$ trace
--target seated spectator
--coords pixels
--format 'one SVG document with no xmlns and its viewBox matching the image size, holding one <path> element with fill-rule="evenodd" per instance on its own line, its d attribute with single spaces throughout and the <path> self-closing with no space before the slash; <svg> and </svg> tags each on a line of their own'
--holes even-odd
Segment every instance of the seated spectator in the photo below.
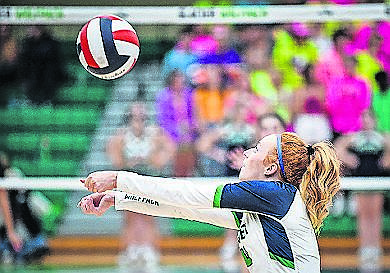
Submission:
<svg viewBox="0 0 390 273">
<path fill-rule="evenodd" d="M 202 73 L 204 78 L 201 83 L 199 83 L 193 92 L 194 94 L 194 108 L 198 123 L 201 131 L 205 130 L 208 128 L 212 127 L 222 121 L 224 116 L 224 104 L 225 98 L 229 95 L 230 91 L 226 87 L 222 79 L 222 69 L 217 65 L 203 65 L 197 73 Z"/>
<path fill-rule="evenodd" d="M 377 131 L 375 117 L 371 111 L 365 111 L 362 115 L 362 130 L 341 136 L 335 142 L 335 147 L 339 157 L 347 168 L 352 176 L 364 177 L 371 176 L 383 176 L 384 172 L 390 169 L 390 139 L 383 134 Z M 384 196 L 382 192 L 367 191 L 367 192 L 362 191 L 357 193 L 357 210 L 358 228 L 360 245 L 359 249 L 360 265 L 360 272 L 366 273 L 373 272 L 381 272 L 381 263 L 382 249 L 381 245 L 382 233 L 382 216 Z"/>
<path fill-rule="evenodd" d="M 288 107 L 292 91 L 287 85 L 283 85 L 281 75 L 278 71 L 273 68 L 271 64 L 271 60 L 268 56 L 267 50 L 258 50 L 258 46 L 249 46 L 245 53 L 245 58 L 250 69 L 249 76 L 251 87 L 254 93 L 267 103 L 271 107 L 271 111 L 276 112 L 286 120 L 290 120 L 290 115 Z"/>
<path fill-rule="evenodd" d="M 6 191 L 2 191 L 0 196 L 6 198 L 1 200 L 2 207 L 5 219 L 5 226 L 0 227 L 0 235 L 3 243 L 2 250 L 8 252 L 8 262 L 15 263 L 27 264 L 40 262 L 43 258 L 45 256 L 49 254 L 49 249 L 45 235 L 43 233 L 42 225 L 41 221 L 35 214 L 30 203 L 30 195 L 31 191 L 27 190 L 10 190 Z M 5 153 L 1 152 L 0 157 L 1 172 L 3 177 L 10 177 L 19 176 L 22 174 L 20 170 L 11 166 L 8 156 Z M 17 223 L 27 230 L 26 238 L 22 238 L 12 231 L 12 227 Z M 10 209 L 12 216 L 8 215 L 6 210 L 8 210 Z M 8 237 L 9 243 L 5 242 Z"/>
<path fill-rule="evenodd" d="M 15 90 L 17 90 L 18 76 L 18 46 L 15 37 L 13 37 L 12 32 L 11 26 L 5 25 L 0 25 L 0 84 L 0 89 L 2 90 L 2 94 L 0 98 L 0 108 L 3 108 L 7 106 L 12 98 L 12 96 L 17 97 Z"/>
<path fill-rule="evenodd" d="M 179 71 L 185 75 L 187 75 L 188 70 L 189 66 L 197 61 L 197 56 L 191 51 L 190 44 L 193 38 L 192 27 L 188 26 L 182 29 L 179 34 L 178 40 L 175 46 L 165 54 L 162 64 L 162 73 L 166 78 L 171 72 L 175 70 Z"/>
<path fill-rule="evenodd" d="M 23 243 L 22 239 L 17 233 L 15 229 L 14 222 L 15 222 L 13 217 L 12 208 L 10 207 L 10 203 L 8 195 L 8 191 L 5 189 L 0 189 L 0 207 L 3 224 L 5 228 L 5 233 L 3 229 L 2 231 L 0 245 L 0 255 L 2 263 L 8 263 L 13 261 L 7 259 L 12 259 L 12 256 L 16 256 L 17 253 L 21 251 Z M 4 162 L 0 162 L 0 179 L 5 178 L 5 167 Z"/>
<path fill-rule="evenodd" d="M 201 58 L 209 54 L 212 54 L 216 52 L 218 47 L 218 43 L 215 39 L 210 33 L 206 25 L 196 25 L 194 26 L 193 27 L 193 33 L 194 35 L 190 43 L 190 48 L 193 54 L 199 58 Z"/>
<path fill-rule="evenodd" d="M 236 148 L 247 148 L 253 141 L 255 130 L 254 126 L 246 122 L 246 117 L 247 113 L 242 101 L 237 101 L 229 110 L 226 114 L 222 122 L 217 124 L 213 127 L 203 131 L 197 142 L 197 150 L 199 154 L 199 161 L 198 165 L 202 176 L 234 176 L 238 175 L 237 170 L 231 169 L 227 163 L 227 152 Z"/>
<path fill-rule="evenodd" d="M 180 177 L 190 176 L 194 174 L 196 161 L 193 144 L 197 136 L 197 125 L 194 113 L 194 108 L 195 108 L 192 90 L 186 86 L 184 75 L 178 71 L 172 71 L 167 79 L 167 86 L 156 95 L 156 115 L 157 123 L 168 136 L 173 143 L 175 143 L 176 151 L 173 161 L 173 176 Z"/>
<path fill-rule="evenodd" d="M 388 73 L 390 73 L 390 50 L 388 45 L 390 41 L 390 23 L 386 21 L 380 21 L 369 24 L 371 23 L 366 23 L 361 26 L 355 34 L 353 38 L 352 45 L 353 49 L 357 52 L 363 50 L 367 50 L 370 48 L 373 41 L 374 40 L 377 45 L 374 51 L 372 56 L 379 60 L 384 69 Z"/>
<path fill-rule="evenodd" d="M 365 79 L 369 84 L 372 90 L 377 90 L 378 88 L 375 78 L 375 74 L 383 70 L 382 64 L 381 64 L 376 55 L 381 43 L 381 39 L 379 35 L 371 35 L 369 43 L 369 47 L 365 50 L 361 50 L 355 53 L 357 61 L 357 66 L 356 70 L 358 75 Z"/>
<path fill-rule="evenodd" d="M 235 47 L 236 47 L 240 55 L 243 56 L 246 50 L 250 47 L 256 48 L 261 51 L 265 50 L 269 54 L 271 49 L 272 39 L 272 26 L 255 24 L 247 24 L 243 25 L 236 25 L 235 27 L 237 31 L 237 35 L 235 43 Z M 244 62 L 248 63 L 248 59 Z"/>
<path fill-rule="evenodd" d="M 225 98 L 224 103 L 224 107 L 225 115 L 229 116 L 233 115 L 231 114 L 237 106 L 237 105 L 241 105 L 244 116 L 245 121 L 250 124 L 255 125 L 259 116 L 266 113 L 271 111 L 271 106 L 266 99 L 255 94 L 252 89 L 250 84 L 249 77 L 248 73 L 242 69 L 237 69 L 235 70 L 231 70 L 229 74 L 230 81 L 229 88 L 230 92 Z"/>
<path fill-rule="evenodd" d="M 272 58 L 274 66 L 281 73 L 283 84 L 287 86 L 292 90 L 302 87 L 303 81 L 302 73 L 304 68 L 309 64 L 314 64 L 318 58 L 318 50 L 311 38 L 311 34 L 309 29 L 304 23 L 294 23 L 287 25 L 287 30 L 282 30 L 276 33 L 274 46 L 272 54 Z"/>
<path fill-rule="evenodd" d="M 216 25 L 212 27 L 211 34 L 217 43 L 217 47 L 215 52 L 213 51 L 206 54 L 201 57 L 198 62 L 202 64 L 213 64 L 228 65 L 232 65 L 241 63 L 241 58 L 237 50 L 232 47 L 232 31 L 228 25 Z"/>
<path fill-rule="evenodd" d="M 281 133 L 287 130 L 287 126 L 285 122 L 277 113 L 271 112 L 272 113 L 267 113 L 260 116 L 257 121 L 257 125 L 255 128 L 255 140 L 262 139 L 258 137 L 263 137 L 272 134 L 276 134 Z M 241 167 L 244 159 L 243 155 L 244 149 L 236 148 L 228 153 L 229 166 L 234 169 L 239 170 Z M 256 143 L 251 143 L 252 146 L 256 145 Z"/>
<path fill-rule="evenodd" d="M 318 50 L 318 54 L 319 58 L 325 54 L 331 49 L 332 45 L 331 37 L 326 33 L 325 28 L 325 24 L 323 23 L 312 23 L 307 27 L 309 27 L 312 38 L 312 39 Z"/>
<path fill-rule="evenodd" d="M 67 78 L 64 65 L 58 65 L 59 63 L 63 63 L 62 57 L 62 53 L 59 41 L 53 36 L 45 26 L 32 26 L 28 28 L 28 34 L 22 43 L 19 61 L 20 61 L 20 71 L 21 79 L 25 88 L 26 95 L 30 102 L 37 105 L 49 105 L 53 103 L 58 90 Z"/>
<path fill-rule="evenodd" d="M 345 74 L 340 77 L 332 79 L 327 86 L 325 101 L 334 136 L 335 137 L 344 134 L 355 132 L 361 130 L 362 125 L 361 120 L 361 114 L 371 106 L 371 91 L 367 83 L 356 75 L 356 59 L 352 56 L 347 55 L 343 57 L 343 62 Z"/>
<path fill-rule="evenodd" d="M 378 124 L 378 130 L 385 133 L 390 133 L 390 90 L 388 73 L 382 71 L 375 74 L 375 79 L 377 83 L 378 89 L 373 91 L 372 108 L 374 113 Z"/>
<path fill-rule="evenodd" d="M 292 97 L 291 110 L 293 129 L 306 143 L 311 144 L 325 140 L 332 140 L 332 131 L 327 114 L 325 102 L 325 89 L 323 85 L 316 82 L 314 75 L 313 66 L 309 65 L 304 71 L 305 83 L 304 87 L 294 92 Z"/>
<path fill-rule="evenodd" d="M 254 126 L 246 122 L 246 118 L 247 114 L 245 105 L 239 100 L 230 108 L 222 122 L 214 127 L 204 131 L 200 136 L 197 143 L 198 159 L 198 166 L 201 176 L 238 176 L 238 171 L 230 167 L 227 156 L 230 151 L 237 149 L 246 149 L 253 141 L 255 130 Z M 240 268 L 240 263 L 238 263 L 236 258 L 238 247 L 236 242 L 237 232 L 234 230 L 227 230 L 225 234 L 225 240 L 224 245 L 220 251 L 220 259 L 223 270 L 227 273 L 239 272 Z"/>
<path fill-rule="evenodd" d="M 174 156 L 175 148 L 174 144 L 161 128 L 147 124 L 145 104 L 139 103 L 134 103 L 130 109 L 125 127 L 119 129 L 115 135 L 111 137 L 107 145 L 107 153 L 111 160 L 113 168 L 122 170 L 133 171 L 147 175 L 170 176 L 172 173 L 172 167 L 171 163 Z M 146 268 L 148 272 L 153 272 L 158 269 L 159 257 L 159 251 L 156 244 L 159 237 L 159 231 L 153 217 L 126 211 L 124 217 L 124 224 L 121 237 L 125 248 L 120 255 L 119 260 L 119 266 L 126 269 L 133 268 Z"/>
<path fill-rule="evenodd" d="M 346 49 L 351 42 L 351 35 L 348 30 L 344 28 L 340 28 L 333 33 L 332 38 L 332 46 L 330 50 L 323 55 L 321 55 L 318 61 L 315 65 L 315 76 L 318 81 L 326 87 L 334 78 L 342 77 L 346 71 L 344 71 L 343 58 L 346 53 Z"/>
</svg>

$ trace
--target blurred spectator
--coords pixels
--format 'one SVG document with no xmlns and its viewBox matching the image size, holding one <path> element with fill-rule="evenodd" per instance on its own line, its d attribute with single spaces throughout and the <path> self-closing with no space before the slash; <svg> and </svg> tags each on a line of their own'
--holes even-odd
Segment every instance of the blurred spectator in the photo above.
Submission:
<svg viewBox="0 0 390 273">
<path fill-rule="evenodd" d="M 389 47 L 390 37 L 390 23 L 386 21 L 381 21 L 379 22 L 375 22 L 371 24 L 366 23 L 361 26 L 355 34 L 353 40 L 353 47 L 354 51 L 367 50 L 375 43 L 375 48 L 372 53 L 372 56 L 375 56 L 379 61 L 387 73 L 390 73 L 390 51 Z"/>
<path fill-rule="evenodd" d="M 191 51 L 190 44 L 193 38 L 192 27 L 188 26 L 183 28 L 179 34 L 178 40 L 175 46 L 169 51 L 165 54 L 162 65 L 162 71 L 164 76 L 167 77 L 172 71 L 177 70 L 187 76 L 187 72 L 189 66 L 197 61 L 197 56 Z"/>
<path fill-rule="evenodd" d="M 49 253 L 49 248 L 45 237 L 43 233 L 41 222 L 36 216 L 31 208 L 30 199 L 30 195 L 31 191 L 27 190 L 10 190 L 7 192 L 2 192 L 2 197 L 8 194 L 9 202 L 9 207 L 12 213 L 13 225 L 16 226 L 16 223 L 20 224 L 26 230 L 25 241 L 22 248 L 21 241 L 17 238 L 9 238 L 14 249 L 7 248 L 7 245 L 4 246 L 9 253 L 10 262 L 23 263 L 29 263 L 38 262 Z M 3 177 L 10 177 L 19 176 L 22 174 L 20 170 L 11 166 L 8 156 L 2 152 L 0 154 L 0 161 Z M 3 241 L 7 236 L 10 226 L 9 219 L 5 219 L 7 225 L 0 228 L 0 235 Z M 7 202 L 3 200 L 2 202 Z"/>
<path fill-rule="evenodd" d="M 330 50 L 332 46 L 332 42 L 330 37 L 325 31 L 325 24 L 321 23 L 313 23 L 309 25 L 309 27 L 312 39 L 318 50 L 318 53 L 319 57 L 323 56 L 324 54 Z"/>
<path fill-rule="evenodd" d="M 20 65 L 21 79 L 24 86 L 27 98 L 34 104 L 40 105 L 53 104 L 57 91 L 66 79 L 65 68 L 66 67 L 62 59 L 60 44 L 49 32 L 44 26 L 33 26 L 29 27 L 27 36 L 22 43 L 20 58 Z"/>
<path fill-rule="evenodd" d="M 374 115 L 371 111 L 365 111 L 362 115 L 362 130 L 339 137 L 335 143 L 335 148 L 344 164 L 349 170 L 352 176 L 366 177 L 373 176 L 382 176 L 386 170 L 390 169 L 390 139 L 376 130 L 376 123 Z M 367 191 L 356 193 L 357 206 L 358 228 L 360 244 L 359 252 L 360 260 L 360 272 L 364 273 L 381 272 L 381 261 L 382 250 L 381 246 L 382 232 L 382 216 L 384 196 L 382 192 Z"/>
<path fill-rule="evenodd" d="M 2 90 L 2 94 L 0 98 L 0 108 L 6 107 L 9 103 L 10 98 L 10 94 L 15 93 L 16 86 L 18 77 L 18 50 L 17 43 L 15 39 L 12 35 L 12 31 L 11 26 L 5 25 L 0 25 L 0 83 L 0 89 Z"/>
<path fill-rule="evenodd" d="M 318 62 L 315 66 L 315 75 L 317 80 L 325 86 L 326 86 L 335 78 L 343 76 L 345 72 L 344 71 L 343 58 L 345 55 L 346 49 L 351 41 L 351 35 L 347 29 L 342 28 L 335 31 L 332 36 L 332 48 L 327 52 L 321 56 Z"/>
<path fill-rule="evenodd" d="M 291 23 L 293 24 L 286 25 L 287 29 L 278 31 L 275 35 L 275 43 L 272 54 L 272 58 L 274 66 L 281 73 L 283 84 L 293 91 L 303 86 L 303 79 L 302 74 L 305 67 L 309 64 L 314 64 L 318 58 L 318 50 L 311 37 L 310 29 L 304 23 Z"/>
<path fill-rule="evenodd" d="M 372 108 L 376 117 L 378 125 L 378 130 L 385 133 L 390 133 L 390 93 L 389 80 L 388 73 L 382 71 L 375 74 L 375 79 L 377 83 L 378 89 L 373 92 L 372 104 Z"/>
<path fill-rule="evenodd" d="M 194 103 L 192 91 L 185 84 L 185 78 L 183 74 L 178 71 L 172 71 L 167 79 L 167 86 L 156 95 L 156 107 L 157 117 L 156 117 L 158 124 L 175 144 L 176 148 L 176 152 L 173 165 L 173 176 L 182 177 L 194 175 L 195 167 L 195 161 L 196 161 L 193 144 L 197 136 L 197 126 L 194 115 Z"/>
<path fill-rule="evenodd" d="M 194 91 L 194 106 L 197 119 L 201 131 L 205 130 L 208 128 L 212 127 L 222 121 L 224 116 L 224 99 L 228 96 L 230 91 L 226 87 L 226 83 L 223 82 L 223 75 L 221 67 L 217 65 L 210 65 L 203 65 L 197 73 L 201 73 L 202 75 L 198 84 Z"/>
<path fill-rule="evenodd" d="M 17 253 L 21 251 L 23 245 L 23 241 L 17 233 L 14 226 L 14 220 L 12 215 L 12 211 L 10 207 L 10 204 L 7 190 L 3 189 L 0 189 L 0 208 L 5 228 L 5 233 L 7 234 L 3 234 L 0 243 L 0 257 L 2 263 L 8 263 L 13 262 L 12 257 L 17 255 Z M 0 174 L 0 178 L 5 177 Z"/>
<path fill-rule="evenodd" d="M 218 43 L 215 39 L 210 33 L 206 25 L 194 25 L 193 28 L 193 33 L 194 35 L 192 40 L 190 44 L 190 46 L 192 53 L 196 55 L 199 59 L 206 55 L 216 53 L 218 47 Z"/>
<path fill-rule="evenodd" d="M 291 94 L 290 90 L 283 85 L 280 73 L 272 67 L 268 51 L 266 48 L 260 48 L 256 45 L 252 46 L 250 45 L 247 49 L 244 56 L 250 71 L 249 75 L 250 83 L 253 92 L 268 104 L 272 110 L 283 116 L 284 119 L 289 120 L 290 116 L 288 106 Z"/>
<path fill-rule="evenodd" d="M 356 59 L 352 56 L 344 56 L 343 61 L 345 74 L 343 76 L 332 79 L 327 86 L 325 101 L 329 115 L 329 118 L 332 126 L 334 138 L 340 135 L 355 132 L 361 130 L 362 125 L 361 120 L 361 114 L 371 106 L 371 91 L 365 81 L 356 76 Z"/>
<path fill-rule="evenodd" d="M 269 55 L 271 48 L 272 38 L 271 27 L 267 25 L 260 25 L 256 24 L 252 25 L 251 24 L 245 25 L 236 25 L 236 29 L 237 33 L 236 37 L 235 46 L 240 54 L 244 54 L 248 47 L 254 47 L 261 51 L 266 50 Z"/>
<path fill-rule="evenodd" d="M 216 25 L 212 27 L 211 35 L 217 43 L 217 47 L 215 51 L 211 51 L 202 56 L 199 60 L 199 63 L 204 64 L 211 64 L 230 65 L 237 64 L 241 63 L 241 58 L 238 52 L 232 46 L 232 40 L 233 40 L 231 28 L 227 25 Z"/>
<path fill-rule="evenodd" d="M 148 123 L 147 111 L 144 103 L 140 102 L 133 102 L 129 109 L 129 113 L 126 115 L 125 126 L 119 129 L 114 136 L 112 136 L 107 144 L 107 152 L 115 168 L 126 170 L 130 170 L 149 175 L 169 176 L 172 172 L 172 166 L 170 165 L 175 149 L 174 144 L 162 129 L 157 126 Z"/>
<path fill-rule="evenodd" d="M 250 84 L 249 77 L 248 73 L 242 69 L 238 69 L 236 70 L 231 70 L 229 74 L 230 80 L 228 80 L 232 82 L 229 86 L 230 93 L 225 97 L 224 102 L 224 111 L 226 116 L 231 116 L 234 109 L 238 106 L 242 107 L 245 122 L 250 124 L 255 125 L 259 116 L 266 113 L 271 111 L 271 105 L 263 98 L 258 96 L 253 92 Z"/>
<path fill-rule="evenodd" d="M 236 149 L 243 150 L 247 148 L 253 141 L 255 133 L 255 127 L 246 121 L 247 115 L 247 109 L 246 105 L 249 101 L 237 100 L 234 104 L 229 107 L 222 122 L 207 130 L 203 131 L 199 138 L 197 143 L 198 157 L 198 166 L 201 176 L 238 176 L 238 171 L 230 166 L 227 156 L 229 152 Z M 237 261 L 236 257 L 238 250 L 236 239 L 237 235 L 237 231 L 233 230 L 226 230 L 224 244 L 220 251 L 221 265 L 225 272 L 240 272 L 241 264 Z"/>
<path fill-rule="evenodd" d="M 291 106 L 292 122 L 294 131 L 307 143 L 311 144 L 325 140 L 332 140 L 332 133 L 326 109 L 325 100 L 325 90 L 324 86 L 315 80 L 313 66 L 309 64 L 304 71 L 305 84 L 304 87 L 298 90 L 293 94 Z"/>
<path fill-rule="evenodd" d="M 12 256 L 16 256 L 16 253 L 20 252 L 22 248 L 23 242 L 21 238 L 17 233 L 15 229 L 14 222 L 15 222 L 13 216 L 8 195 L 8 191 L 5 189 L 0 189 L 0 208 L 4 227 L 1 227 L 2 231 L 1 233 L 0 250 L 1 260 L 3 263 L 12 262 L 9 260 Z M 1 160 L 0 165 L 0 179 L 5 177 L 6 166 Z"/>
<path fill-rule="evenodd" d="M 281 133 L 287 130 L 287 126 L 285 122 L 279 114 L 272 112 L 261 115 L 257 121 L 257 125 L 255 128 L 255 134 L 254 141 L 255 141 L 264 137 L 271 134 L 276 134 Z M 229 164 L 231 168 L 238 170 L 241 168 L 244 158 L 243 154 L 244 150 L 239 148 L 229 151 L 228 155 Z M 251 143 L 252 146 L 254 146 L 258 143 Z"/>
<path fill-rule="evenodd" d="M 129 171 L 133 171 L 147 175 L 168 176 L 172 175 L 172 168 L 171 164 L 175 148 L 173 143 L 160 128 L 147 124 L 145 104 L 140 103 L 133 103 L 127 117 L 126 126 L 118 130 L 116 135 L 112 136 L 107 144 L 107 153 L 112 162 L 112 166 L 116 169 Z M 126 211 L 124 217 L 124 225 L 122 229 L 122 241 L 126 249 L 121 254 L 119 258 L 119 266 L 126 269 L 139 267 L 146 268 L 150 272 L 154 272 L 158 266 L 159 258 L 159 252 L 156 245 L 159 235 L 158 229 L 153 217 Z"/>
<path fill-rule="evenodd" d="M 373 91 L 378 89 L 377 84 L 375 78 L 375 74 L 383 70 L 382 64 L 379 61 L 376 56 L 378 50 L 381 42 L 379 36 L 374 34 L 370 38 L 369 47 L 365 50 L 361 50 L 356 53 L 357 65 L 357 74 L 361 76 L 366 79 Z"/>
<path fill-rule="evenodd" d="M 265 113 L 264 104 L 259 98 L 250 91 L 247 77 L 245 73 L 241 72 L 234 80 L 235 84 L 231 86 L 229 94 L 224 97 L 223 107 L 224 115 L 223 119 L 219 122 L 215 123 L 207 129 L 203 130 L 197 142 L 197 149 L 199 153 L 199 161 L 198 166 L 200 170 L 200 175 L 205 176 L 237 176 L 238 172 L 230 167 L 226 161 L 227 152 L 238 147 L 242 148 L 246 148 L 252 143 L 255 131 L 254 128 L 257 118 L 260 114 Z"/>
</svg>

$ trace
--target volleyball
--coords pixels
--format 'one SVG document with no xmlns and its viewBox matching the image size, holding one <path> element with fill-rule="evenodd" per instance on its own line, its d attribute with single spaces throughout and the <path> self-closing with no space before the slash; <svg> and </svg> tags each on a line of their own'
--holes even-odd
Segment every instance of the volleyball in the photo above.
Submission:
<svg viewBox="0 0 390 273">
<path fill-rule="evenodd" d="M 95 17 L 90 20 L 83 26 L 78 35 L 76 44 L 77 52 L 80 62 L 87 71 L 93 75 L 101 79 L 110 80 L 118 78 L 126 74 L 134 67 L 139 55 L 139 40 L 135 30 L 129 22 L 117 16 L 109 15 Z"/>
</svg>

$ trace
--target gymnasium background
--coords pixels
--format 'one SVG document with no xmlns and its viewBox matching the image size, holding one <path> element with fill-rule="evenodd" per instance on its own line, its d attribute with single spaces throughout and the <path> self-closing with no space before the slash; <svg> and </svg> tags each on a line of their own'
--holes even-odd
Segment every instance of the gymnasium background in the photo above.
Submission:
<svg viewBox="0 0 390 273">
<path fill-rule="evenodd" d="M 106 81 L 95 78 L 85 71 L 78 61 L 75 45 L 77 34 L 83 22 L 56 23 L 56 16 L 61 17 L 66 8 L 83 5 L 82 10 L 87 15 L 82 21 L 86 21 L 90 13 L 101 10 L 95 6 L 130 6 L 128 1 L 116 1 L 112 4 L 105 1 L 54 1 L 13 1 L 3 0 L 0 9 L 0 24 L 9 24 L 12 28 L 12 35 L 20 42 L 26 34 L 27 27 L 38 23 L 45 25 L 59 42 L 63 56 L 57 67 L 64 67 L 67 77 L 55 97 L 55 107 L 48 105 L 36 107 L 19 102 L 23 96 L 22 87 L 17 85 L 2 87 L 1 93 L 8 93 L 9 104 L 0 110 L 0 149 L 8 154 L 13 165 L 21 170 L 26 177 L 15 188 L 33 188 L 37 205 L 46 208 L 40 212 L 51 252 L 40 264 L 27 266 L 3 265 L 0 269 L 6 272 L 117 272 L 116 262 L 120 245 L 119 236 L 123 215 L 113 210 L 101 217 L 83 216 L 76 207 L 78 201 L 85 193 L 78 184 L 78 179 L 92 171 L 112 168 L 104 150 L 107 140 L 122 123 L 123 116 L 132 102 L 142 99 L 148 107 L 150 117 L 153 121 L 155 95 L 165 87 L 161 64 L 166 53 L 174 47 L 182 24 L 165 22 L 161 24 L 143 22 L 133 24 L 140 38 L 141 48 L 140 57 L 135 67 L 129 74 L 118 80 Z M 224 230 L 210 225 L 179 220 L 158 219 L 162 239 L 160 240 L 162 272 L 222 272 L 219 265 L 218 251 L 223 241 Z M 341 215 L 330 215 L 319 240 L 324 272 L 357 272 L 357 256 L 358 242 L 355 216 L 352 212 Z M 222 3 L 195 3 L 191 1 L 146 1 L 132 1 L 132 6 L 150 6 L 158 10 L 159 6 L 187 6 L 190 15 L 194 6 Z M 383 217 L 383 235 L 384 267 L 390 270 L 390 215 L 388 207 Z M 362 18 L 350 21 L 365 21 L 370 14 L 361 13 Z M 19 16 L 14 22 L 9 15 L 16 11 Z M 194 19 L 194 23 L 201 23 L 202 17 Z M 304 2 L 288 3 L 297 5 L 298 9 Z M 383 185 L 388 185 L 387 179 L 383 179 Z M 289 6 L 293 12 L 295 7 Z M 7 187 L 13 188 L 8 182 Z"/>
</svg>

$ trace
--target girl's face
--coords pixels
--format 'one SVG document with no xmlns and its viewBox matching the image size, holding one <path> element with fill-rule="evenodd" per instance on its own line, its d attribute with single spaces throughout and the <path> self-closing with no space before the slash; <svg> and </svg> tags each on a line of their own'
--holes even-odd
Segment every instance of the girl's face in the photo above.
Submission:
<svg viewBox="0 0 390 273">
<path fill-rule="evenodd" d="M 264 166 L 264 160 L 270 151 L 276 147 L 276 135 L 272 134 L 274 135 L 269 135 L 260 140 L 255 147 L 249 149 L 244 152 L 244 162 L 239 174 L 239 179 L 243 181 L 248 180 L 266 180 L 267 176 L 266 170 L 268 166 Z"/>
</svg>

